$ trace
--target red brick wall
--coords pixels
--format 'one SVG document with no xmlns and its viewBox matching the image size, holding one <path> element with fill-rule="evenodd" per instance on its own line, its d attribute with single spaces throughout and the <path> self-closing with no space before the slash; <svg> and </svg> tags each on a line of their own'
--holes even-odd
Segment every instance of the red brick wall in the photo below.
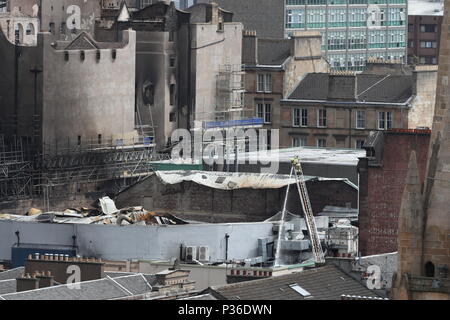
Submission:
<svg viewBox="0 0 450 320">
<path fill-rule="evenodd" d="M 421 182 L 423 183 L 425 174 L 430 134 L 391 133 L 387 132 L 384 139 L 384 146 L 381 166 L 369 166 L 366 172 L 362 171 L 360 177 L 359 248 L 363 256 L 397 251 L 398 218 L 411 150 L 416 150 L 417 160 Z M 359 163 L 364 167 L 364 159 Z"/>
</svg>

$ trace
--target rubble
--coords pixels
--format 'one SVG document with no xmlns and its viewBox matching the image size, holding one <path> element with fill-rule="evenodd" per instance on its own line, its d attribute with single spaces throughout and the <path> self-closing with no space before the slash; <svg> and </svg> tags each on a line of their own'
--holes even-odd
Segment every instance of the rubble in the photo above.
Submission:
<svg viewBox="0 0 450 320">
<path fill-rule="evenodd" d="M 108 197 L 103 197 L 99 199 L 100 209 L 83 207 L 75 208 L 69 208 L 61 212 L 51 211 L 47 212 L 43 212 L 39 209 L 33 208 L 29 209 L 25 215 L 0 214 L 0 220 L 27 221 L 45 223 L 60 223 L 89 224 L 118 225 L 120 226 L 127 225 L 175 225 L 188 224 L 188 222 L 178 218 L 171 214 L 167 213 L 160 213 L 146 210 L 141 206 L 126 207 L 119 210 L 112 199 Z"/>
</svg>

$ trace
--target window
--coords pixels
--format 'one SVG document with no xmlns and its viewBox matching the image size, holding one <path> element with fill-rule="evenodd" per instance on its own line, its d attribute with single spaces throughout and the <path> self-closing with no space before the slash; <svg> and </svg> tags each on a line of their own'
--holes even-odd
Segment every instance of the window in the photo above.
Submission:
<svg viewBox="0 0 450 320">
<path fill-rule="evenodd" d="M 169 61 L 170 67 L 175 67 L 175 62 L 176 60 L 175 56 L 170 56 Z"/>
<path fill-rule="evenodd" d="M 55 33 L 55 23 L 51 22 L 49 24 L 49 29 L 50 33 L 54 35 Z"/>
<path fill-rule="evenodd" d="M 175 97 L 175 84 L 171 84 L 170 87 L 170 105 L 174 105 Z"/>
<path fill-rule="evenodd" d="M 326 109 L 319 109 L 317 112 L 317 126 L 320 127 L 326 127 L 327 125 L 327 120 Z"/>
<path fill-rule="evenodd" d="M 428 277 L 434 277 L 435 275 L 435 268 L 433 263 L 429 261 L 425 264 L 425 276 Z"/>
<path fill-rule="evenodd" d="M 318 138 L 320 139 L 317 139 L 317 147 L 322 148 L 326 147 L 326 139 L 322 138 Z"/>
<path fill-rule="evenodd" d="M 30 22 L 27 26 L 26 31 L 26 35 L 34 35 L 35 33 L 35 29 L 33 24 L 31 23 Z"/>
<path fill-rule="evenodd" d="M 176 116 L 175 112 L 170 112 L 169 115 L 169 121 L 171 122 L 175 122 L 176 120 Z"/>
<path fill-rule="evenodd" d="M 169 31 L 169 42 L 173 42 L 174 40 L 174 31 Z"/>
<path fill-rule="evenodd" d="M 356 140 L 356 149 L 361 149 L 365 146 L 364 145 L 365 140 Z"/>
<path fill-rule="evenodd" d="M 258 103 L 257 108 L 258 108 L 257 113 L 258 113 L 257 115 L 258 117 L 263 119 L 264 123 L 269 124 L 271 123 L 271 104 L 268 104 Z"/>
<path fill-rule="evenodd" d="M 306 290 L 301 287 L 296 283 L 292 284 L 290 284 L 289 287 L 298 293 L 302 296 L 304 297 L 308 297 L 312 295 Z"/>
<path fill-rule="evenodd" d="M 293 126 L 296 127 L 305 127 L 308 125 L 308 121 L 307 109 L 306 109 L 297 108 L 293 109 Z"/>
<path fill-rule="evenodd" d="M 100 134 L 98 134 L 98 144 L 101 144 L 102 142 L 102 135 Z"/>
<path fill-rule="evenodd" d="M 272 92 L 272 75 L 270 74 L 266 74 L 265 77 L 265 92 Z"/>
<path fill-rule="evenodd" d="M 77 144 L 78 146 L 81 145 L 81 138 L 80 134 L 77 138 Z"/>
<path fill-rule="evenodd" d="M 60 26 L 60 33 L 62 34 L 66 34 L 66 23 L 64 22 L 62 22 Z"/>
<path fill-rule="evenodd" d="M 384 130 L 391 129 L 393 123 L 392 112 L 378 112 L 378 129 L 380 130 Z"/>
<path fill-rule="evenodd" d="M 270 74 L 258 74 L 257 77 L 257 92 L 272 92 L 272 75 Z"/>
<path fill-rule="evenodd" d="M 365 111 L 356 110 L 356 128 L 359 129 L 364 129 L 365 127 Z"/>
<path fill-rule="evenodd" d="M 300 147 L 307 146 L 307 139 L 304 137 L 293 137 L 292 140 L 292 147 Z"/>
<path fill-rule="evenodd" d="M 431 24 L 423 24 L 421 25 L 420 26 L 420 32 L 433 33 L 437 32 L 437 25 Z"/>
<path fill-rule="evenodd" d="M 437 46 L 437 45 L 436 41 L 420 41 L 420 47 L 423 48 L 436 48 Z"/>
</svg>

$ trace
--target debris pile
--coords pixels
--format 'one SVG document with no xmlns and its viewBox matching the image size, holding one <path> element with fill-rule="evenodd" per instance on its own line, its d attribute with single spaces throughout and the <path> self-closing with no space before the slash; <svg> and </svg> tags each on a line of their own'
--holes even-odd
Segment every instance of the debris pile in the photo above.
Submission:
<svg viewBox="0 0 450 320">
<path fill-rule="evenodd" d="M 84 207 L 74 208 L 69 208 L 61 212 L 44 212 L 35 208 L 31 208 L 24 216 L 8 214 L 0 214 L 0 220 L 6 220 L 25 221 L 45 223 L 65 223 L 88 224 L 119 225 L 177 225 L 188 224 L 188 222 L 180 219 L 169 213 L 160 213 L 145 210 L 142 206 L 129 207 L 121 209 L 117 209 L 113 200 L 108 197 L 99 198 L 99 208 L 88 208 Z"/>
</svg>

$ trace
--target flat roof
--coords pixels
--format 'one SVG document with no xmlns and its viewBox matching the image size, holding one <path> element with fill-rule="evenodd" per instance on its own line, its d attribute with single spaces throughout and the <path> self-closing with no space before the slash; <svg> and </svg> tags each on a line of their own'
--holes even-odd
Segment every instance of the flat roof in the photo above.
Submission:
<svg viewBox="0 0 450 320">
<path fill-rule="evenodd" d="M 443 11 L 444 7 L 443 2 L 442 0 L 433 1 L 427 0 L 408 0 L 408 15 L 418 15 L 439 16 L 443 16 Z"/>
</svg>

